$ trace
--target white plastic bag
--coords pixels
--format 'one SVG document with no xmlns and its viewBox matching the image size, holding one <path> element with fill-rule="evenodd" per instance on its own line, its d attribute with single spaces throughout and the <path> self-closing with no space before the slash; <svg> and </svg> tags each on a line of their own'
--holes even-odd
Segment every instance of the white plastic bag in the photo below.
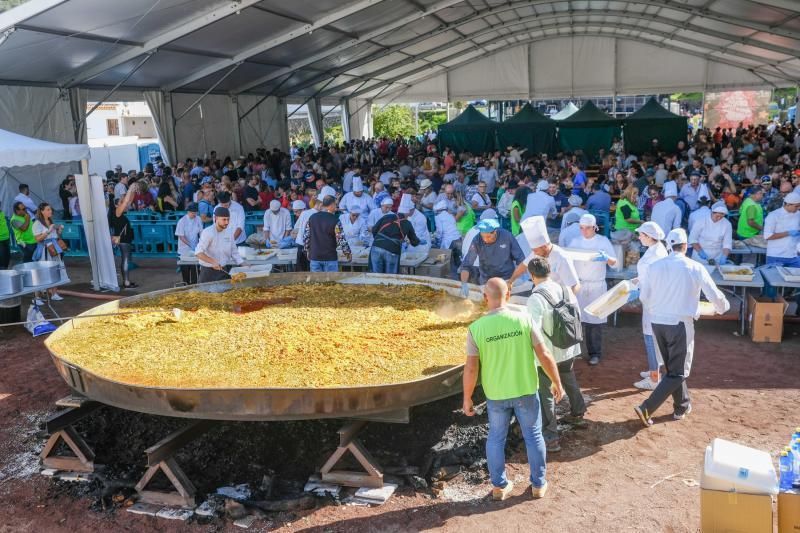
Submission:
<svg viewBox="0 0 800 533">
<path fill-rule="evenodd" d="M 56 328 L 51 322 L 46 321 L 38 306 L 35 304 L 30 305 L 27 314 L 27 321 L 25 325 L 26 329 L 35 337 L 49 333 L 55 330 Z"/>
</svg>

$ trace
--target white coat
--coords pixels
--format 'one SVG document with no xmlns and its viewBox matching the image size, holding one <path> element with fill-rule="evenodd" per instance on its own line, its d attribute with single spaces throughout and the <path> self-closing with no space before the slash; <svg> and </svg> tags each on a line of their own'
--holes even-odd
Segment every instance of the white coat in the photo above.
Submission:
<svg viewBox="0 0 800 533">
<path fill-rule="evenodd" d="M 795 213 L 789 213 L 783 206 L 767 215 L 764 225 L 764 237 L 767 238 L 775 234 L 800 229 L 800 211 Z M 767 241 L 767 257 L 790 258 L 797 257 L 798 244 L 800 246 L 800 238 L 796 237 L 786 236 L 787 237 Z"/>
<path fill-rule="evenodd" d="M 651 265 L 657 261 L 667 256 L 668 253 L 661 241 L 648 248 L 637 264 L 639 287 L 647 277 Z M 643 307 L 642 320 L 643 333 L 646 335 L 652 335 L 652 320 L 651 313 Z"/>
<path fill-rule="evenodd" d="M 693 227 L 688 238 L 689 245 L 699 244 L 709 259 L 717 259 L 722 253 L 723 249 L 732 250 L 732 226 L 730 222 L 724 218 L 715 223 L 710 216 L 700 219 Z M 692 258 L 704 264 L 708 262 L 700 258 L 698 253 L 694 253 Z"/>
<path fill-rule="evenodd" d="M 419 210 L 414 209 L 412 213 L 407 217 L 412 226 L 417 237 L 422 241 L 426 241 L 426 244 L 421 244 L 417 246 L 409 246 L 407 250 L 408 253 L 428 253 L 432 246 L 429 229 L 428 230 L 427 219 Z"/>
<path fill-rule="evenodd" d="M 362 215 L 358 216 L 355 221 L 351 221 L 351 215 L 348 213 L 343 213 L 339 218 L 343 230 L 344 236 L 351 248 L 359 245 L 359 243 L 367 244 L 368 237 L 366 235 L 368 231 L 365 219 Z"/>
<path fill-rule="evenodd" d="M 597 318 L 584 311 L 585 307 L 602 295 L 608 290 L 606 279 L 607 262 L 594 261 L 574 261 L 575 267 L 581 286 L 580 290 L 577 295 L 578 302 L 582 310 L 581 321 L 591 324 L 605 324 L 608 318 Z M 587 239 L 582 236 L 572 240 L 569 244 L 569 248 L 605 252 L 611 259 L 616 257 L 614 249 L 609 239 L 601 235 L 595 235 L 592 239 Z"/>
<path fill-rule="evenodd" d="M 339 209 L 342 211 L 348 212 L 350 208 L 357 205 L 361 208 L 361 215 L 365 217 L 374 206 L 372 198 L 364 191 L 360 197 L 353 192 L 349 192 L 344 195 L 339 204 Z"/>
<path fill-rule="evenodd" d="M 444 249 L 448 249 L 452 243 L 460 239 L 461 239 L 461 234 L 457 227 L 455 217 L 446 211 L 442 211 L 435 215 L 436 231 L 436 236 L 440 243 L 440 248 Z"/>
<path fill-rule="evenodd" d="M 263 231 L 269 231 L 271 241 L 275 241 L 279 243 L 286 233 L 292 229 L 291 224 L 291 216 L 288 209 L 281 207 L 277 213 L 268 208 L 264 213 L 263 220 Z"/>
</svg>

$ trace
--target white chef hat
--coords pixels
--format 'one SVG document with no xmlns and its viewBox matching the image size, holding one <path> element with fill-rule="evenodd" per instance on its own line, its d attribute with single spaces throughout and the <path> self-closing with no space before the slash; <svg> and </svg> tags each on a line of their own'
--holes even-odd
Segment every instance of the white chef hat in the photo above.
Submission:
<svg viewBox="0 0 800 533">
<path fill-rule="evenodd" d="M 526 219 L 521 222 L 520 226 L 531 249 L 537 248 L 550 243 L 550 239 L 547 230 L 544 217 L 540 216 L 534 216 Z"/>
<path fill-rule="evenodd" d="M 593 227 L 597 227 L 596 217 L 592 214 L 586 213 L 581 216 L 579 221 L 579 225 L 582 226 Z"/>
<path fill-rule="evenodd" d="M 398 210 L 399 214 L 407 214 L 411 212 L 414 208 L 413 200 L 410 194 L 406 194 L 404 193 L 401 198 L 400 204 Z"/>
<path fill-rule="evenodd" d="M 434 206 L 434 211 L 436 212 L 446 210 L 448 206 L 446 201 L 443 200 L 439 200 Z"/>
<path fill-rule="evenodd" d="M 564 223 L 565 227 L 575 223 L 579 222 L 581 215 L 574 211 L 569 211 L 564 216 Z"/>
<path fill-rule="evenodd" d="M 800 204 L 800 193 L 794 192 L 795 191 L 788 193 L 784 198 L 784 204 Z"/>
<path fill-rule="evenodd" d="M 663 184 L 663 195 L 665 198 L 670 197 L 678 197 L 677 186 L 674 181 L 668 181 Z"/>
<path fill-rule="evenodd" d="M 659 241 L 664 240 L 665 236 L 663 229 L 655 222 L 649 220 L 634 230 L 639 233 L 643 233 L 654 239 Z"/>
<path fill-rule="evenodd" d="M 711 209 L 712 213 L 718 213 L 722 214 L 727 215 L 729 211 L 728 210 L 725 204 L 725 202 L 721 201 L 719 201 L 714 204 L 713 205 Z"/>
<path fill-rule="evenodd" d="M 269 206 L 270 210 L 274 211 L 278 211 L 279 210 L 281 206 L 281 202 L 277 200 L 273 199 L 270 203 Z"/>
<path fill-rule="evenodd" d="M 363 183 L 361 178 L 356 176 L 354 176 L 352 180 L 352 188 L 353 192 L 362 192 L 364 189 Z"/>
<path fill-rule="evenodd" d="M 393 205 L 393 201 L 391 197 L 387 196 L 381 200 L 381 205 L 389 205 L 389 206 Z"/>
<path fill-rule="evenodd" d="M 334 188 L 330 186 L 326 185 L 327 186 L 323 186 L 320 192 L 319 197 L 320 202 L 324 201 L 325 197 L 328 196 L 336 197 L 336 192 Z"/>
<path fill-rule="evenodd" d="M 688 243 L 688 238 L 686 232 L 683 228 L 676 228 L 671 230 L 667 236 L 667 243 L 670 247 L 674 247 L 675 245 L 684 244 Z"/>
<path fill-rule="evenodd" d="M 306 208 L 306 204 L 301 200 L 294 200 L 292 204 L 292 209 L 295 210 L 302 210 Z"/>
</svg>

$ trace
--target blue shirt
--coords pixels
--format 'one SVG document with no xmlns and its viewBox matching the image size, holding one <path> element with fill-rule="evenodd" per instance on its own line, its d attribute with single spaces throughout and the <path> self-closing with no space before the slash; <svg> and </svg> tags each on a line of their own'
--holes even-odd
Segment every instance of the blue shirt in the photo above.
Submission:
<svg viewBox="0 0 800 533">
<path fill-rule="evenodd" d="M 479 234 L 474 237 L 466 255 L 462 262 L 459 272 L 474 264 L 476 258 L 480 259 L 479 270 L 480 283 L 484 284 L 489 278 L 496 277 L 508 280 L 514 272 L 515 266 L 524 261 L 525 257 L 517 241 L 509 231 L 502 229 L 497 229 L 497 240 L 491 244 L 486 244 Z"/>
<path fill-rule="evenodd" d="M 211 203 L 206 200 L 201 200 L 198 205 L 198 214 L 201 216 L 205 215 L 205 216 L 213 218 L 213 213 L 214 207 Z"/>
<path fill-rule="evenodd" d="M 583 188 L 587 180 L 586 175 L 584 171 L 580 170 L 573 179 L 573 194 L 578 194 Z"/>
<path fill-rule="evenodd" d="M 589 197 L 586 204 L 586 209 L 589 211 L 595 210 L 605 212 L 610 212 L 611 197 L 605 190 L 598 190 Z"/>
</svg>

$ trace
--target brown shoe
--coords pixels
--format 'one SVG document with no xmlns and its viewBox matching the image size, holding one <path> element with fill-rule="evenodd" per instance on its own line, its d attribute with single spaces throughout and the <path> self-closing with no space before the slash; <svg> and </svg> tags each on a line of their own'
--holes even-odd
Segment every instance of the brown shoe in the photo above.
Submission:
<svg viewBox="0 0 800 533">
<path fill-rule="evenodd" d="M 538 488 L 533 486 L 531 487 L 532 491 L 532 498 L 535 499 L 540 499 L 544 497 L 548 489 L 548 484 L 546 481 L 543 486 Z"/>
<path fill-rule="evenodd" d="M 509 480 L 504 488 L 494 487 L 492 491 L 492 499 L 496 501 L 502 501 L 506 499 L 510 496 L 512 491 L 514 487 L 513 483 Z"/>
</svg>

